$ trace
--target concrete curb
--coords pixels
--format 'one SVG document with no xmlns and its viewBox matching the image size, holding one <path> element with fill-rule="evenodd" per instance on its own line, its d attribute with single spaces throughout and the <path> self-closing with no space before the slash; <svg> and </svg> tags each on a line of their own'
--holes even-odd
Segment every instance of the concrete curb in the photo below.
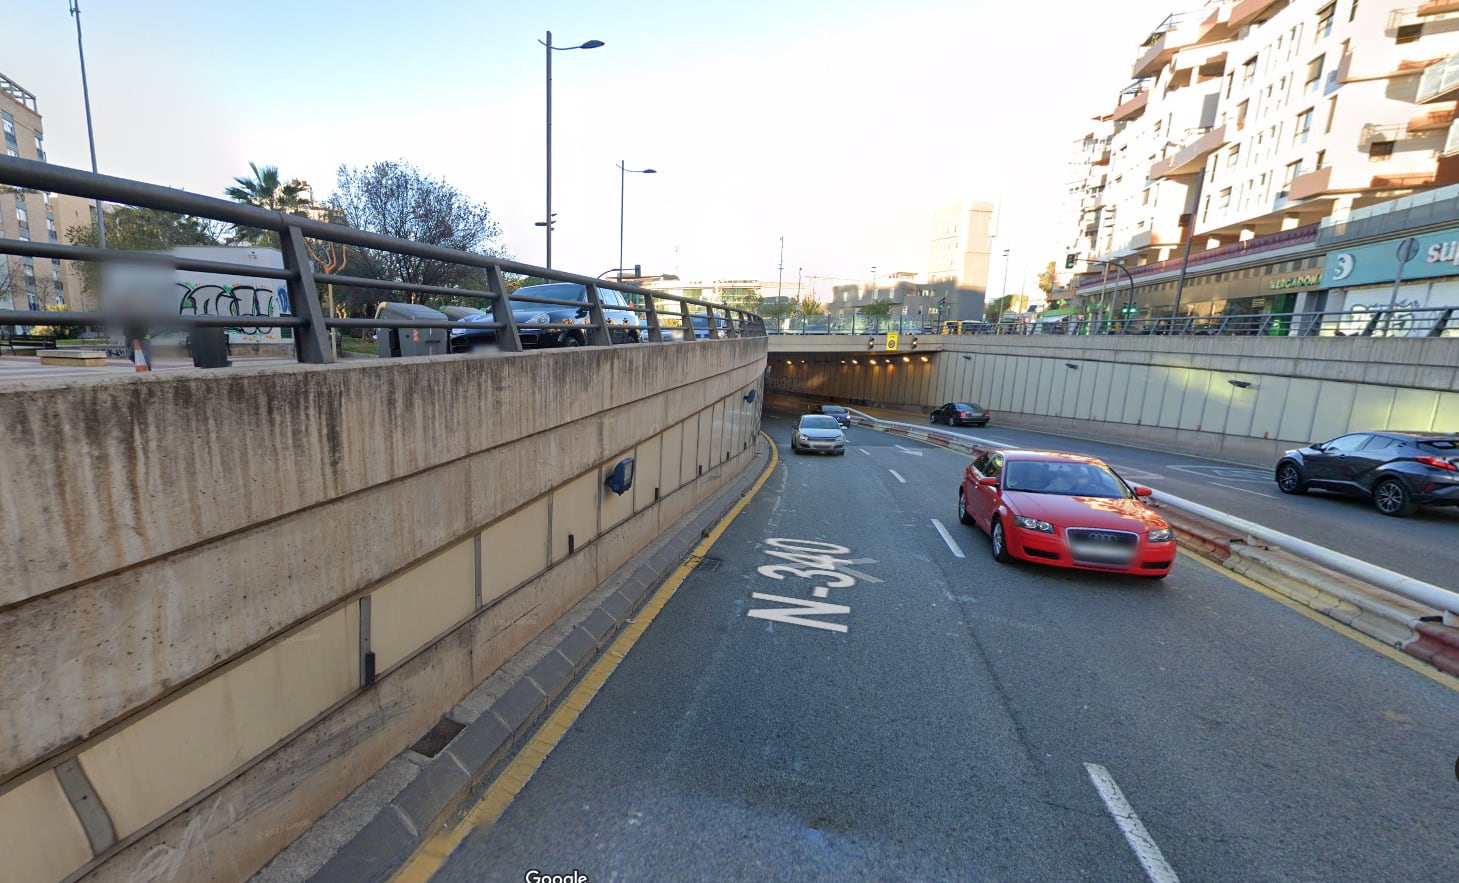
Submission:
<svg viewBox="0 0 1459 883">
<path fill-rule="evenodd" d="M 1163 516 L 1175 527 L 1180 547 L 1242 575 L 1279 594 L 1345 624 L 1378 641 L 1424 661 L 1449 674 L 1459 675 L 1459 628 L 1441 624 L 1435 610 L 1277 547 L 1259 544 L 1226 525 L 1187 511 L 1168 501 L 1160 504 Z M 854 425 L 916 440 L 969 455 L 978 447 L 966 438 L 908 424 L 888 421 L 849 408 Z"/>
<path fill-rule="evenodd" d="M 668 541 L 650 553 L 637 555 L 604 583 L 619 580 L 619 588 L 597 602 L 596 607 L 483 713 L 454 736 L 389 803 L 384 806 L 309 879 L 319 881 L 382 881 L 390 877 L 424 839 L 459 812 L 475 791 L 528 735 L 541 716 L 607 646 L 645 600 L 661 585 L 712 527 L 720 521 L 758 479 L 770 457 L 763 443 L 748 468 L 680 524 Z"/>
</svg>

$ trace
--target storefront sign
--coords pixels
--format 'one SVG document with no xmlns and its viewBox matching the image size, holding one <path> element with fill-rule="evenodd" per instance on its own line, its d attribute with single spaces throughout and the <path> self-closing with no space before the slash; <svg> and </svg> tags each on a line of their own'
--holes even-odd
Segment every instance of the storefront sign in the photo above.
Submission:
<svg viewBox="0 0 1459 883">
<path fill-rule="evenodd" d="M 1313 287 L 1320 285 L 1322 280 L 1322 274 L 1312 273 L 1269 280 L 1269 290 L 1283 290 Z"/>
<path fill-rule="evenodd" d="M 1459 277 L 1459 227 L 1411 237 L 1397 238 L 1374 244 L 1335 250 L 1327 255 L 1322 281 L 1323 287 L 1351 287 L 1391 282 L 1395 279 L 1400 259 L 1400 249 L 1411 240 L 1417 245 L 1408 247 L 1407 252 L 1411 256 L 1403 265 L 1402 276 L 1404 280 L 1454 276 Z"/>
</svg>

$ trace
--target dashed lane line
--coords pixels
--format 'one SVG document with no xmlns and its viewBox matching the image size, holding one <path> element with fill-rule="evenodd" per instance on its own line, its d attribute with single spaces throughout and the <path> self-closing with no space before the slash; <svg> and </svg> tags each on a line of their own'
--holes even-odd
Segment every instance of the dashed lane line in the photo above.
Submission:
<svg viewBox="0 0 1459 883">
<path fill-rule="evenodd" d="M 1101 765 L 1090 763 L 1084 765 L 1092 783 L 1152 883 L 1178 883 L 1178 877 L 1108 771 Z"/>
<path fill-rule="evenodd" d="M 953 538 L 944 526 L 939 520 L 934 518 L 931 522 L 954 556 L 960 559 L 965 559 L 965 555 Z"/>
</svg>

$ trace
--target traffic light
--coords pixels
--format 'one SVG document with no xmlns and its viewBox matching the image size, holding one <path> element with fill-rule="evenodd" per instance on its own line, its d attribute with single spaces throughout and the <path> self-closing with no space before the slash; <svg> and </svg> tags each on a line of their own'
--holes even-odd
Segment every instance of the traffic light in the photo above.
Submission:
<svg viewBox="0 0 1459 883">
<path fill-rule="evenodd" d="M 1066 269 L 1073 269 L 1077 262 L 1077 253 L 1070 253 L 1066 255 L 1066 261 L 1065 265 Z"/>
</svg>

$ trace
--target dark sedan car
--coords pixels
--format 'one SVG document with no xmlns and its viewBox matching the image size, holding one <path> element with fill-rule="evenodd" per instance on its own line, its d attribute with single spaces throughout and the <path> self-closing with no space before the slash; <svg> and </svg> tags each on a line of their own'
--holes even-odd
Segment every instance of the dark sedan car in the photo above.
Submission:
<svg viewBox="0 0 1459 883">
<path fill-rule="evenodd" d="M 1303 494 L 1313 489 L 1370 499 L 1385 516 L 1405 517 L 1414 514 L 1420 506 L 1459 506 L 1459 436 L 1453 433 L 1376 431 L 1352 433 L 1283 454 L 1273 473 L 1279 489 L 1287 494 Z"/>
<path fill-rule="evenodd" d="M 844 407 L 839 405 L 827 404 L 821 404 L 818 409 L 820 414 L 826 415 L 834 418 L 841 427 L 849 427 L 851 423 L 849 411 Z"/>
<path fill-rule="evenodd" d="M 575 305 L 545 304 L 515 299 L 510 300 L 513 317 L 518 327 L 519 337 L 524 348 L 564 347 L 583 346 L 588 340 L 591 322 L 586 286 L 574 283 L 548 283 L 518 290 L 518 294 L 564 301 L 575 301 Z M 637 314 L 626 308 L 627 304 L 620 292 L 599 288 L 599 294 L 612 343 L 638 342 L 639 338 Z M 479 346 L 495 344 L 496 330 L 491 328 L 456 328 L 451 330 L 450 349 L 452 353 L 469 352 Z M 493 322 L 492 313 L 481 312 L 460 318 L 465 322 Z M 549 323 L 573 325 L 565 329 L 532 328 L 523 326 Z"/>
<path fill-rule="evenodd" d="M 930 422 L 936 424 L 986 426 L 991 418 L 988 410 L 977 404 L 955 403 L 947 403 L 932 411 Z"/>
</svg>

